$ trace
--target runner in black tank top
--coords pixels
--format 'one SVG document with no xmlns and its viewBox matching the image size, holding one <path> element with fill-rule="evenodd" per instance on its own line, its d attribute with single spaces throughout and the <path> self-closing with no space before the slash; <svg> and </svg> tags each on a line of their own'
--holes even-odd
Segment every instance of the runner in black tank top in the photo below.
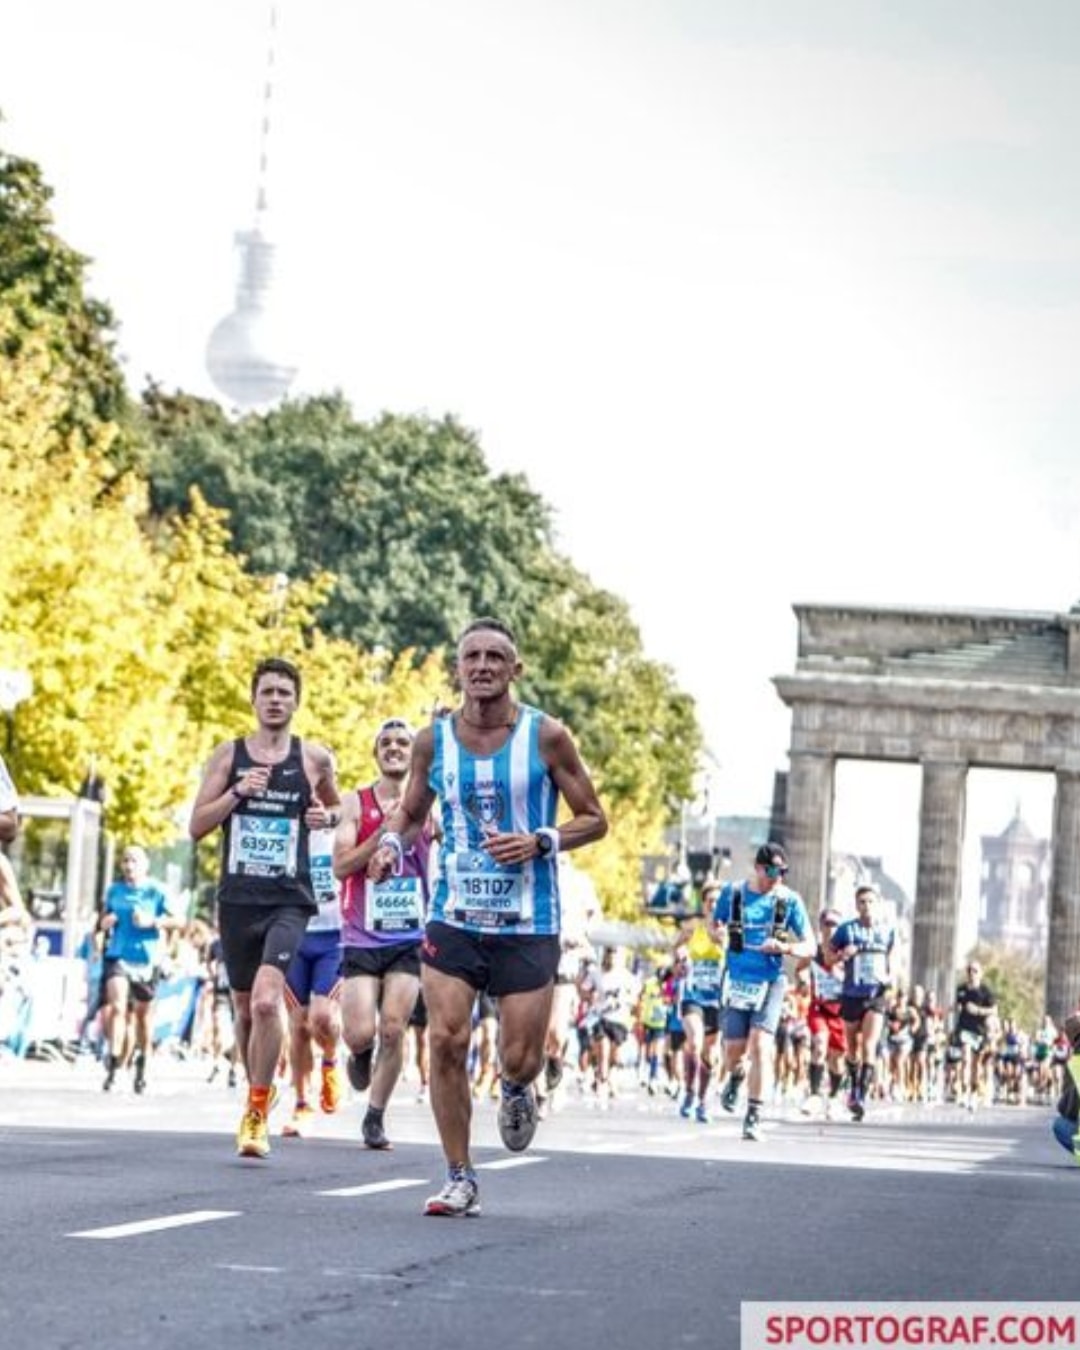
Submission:
<svg viewBox="0 0 1080 1350">
<path fill-rule="evenodd" d="M 300 701 L 301 675 L 294 665 L 273 657 L 257 665 L 250 687 L 258 727 L 246 738 L 221 743 L 214 749 L 195 803 L 189 829 L 196 841 L 220 827 L 223 832 L 218 908 L 218 923 L 224 961 L 233 998 L 237 1044 L 249 1079 L 248 1105 L 236 1137 L 240 1156 L 265 1158 L 269 1153 L 268 1113 L 274 1096 L 273 1079 L 281 1053 L 285 974 L 316 908 L 311 882 L 308 831 L 335 827 L 340 816 L 333 757 L 325 746 L 290 735 L 290 724 Z"/>
<path fill-rule="evenodd" d="M 219 901 L 263 906 L 290 903 L 316 911 L 310 873 L 309 834 L 304 818 L 313 801 L 312 787 L 304 770 L 302 741 L 292 735 L 285 760 L 269 765 L 270 774 L 267 788 L 256 796 L 242 797 L 223 824 L 220 883 L 217 894 Z M 248 750 L 244 737 L 234 741 L 234 757 L 229 779 L 230 792 L 250 769 L 260 767 Z"/>
</svg>

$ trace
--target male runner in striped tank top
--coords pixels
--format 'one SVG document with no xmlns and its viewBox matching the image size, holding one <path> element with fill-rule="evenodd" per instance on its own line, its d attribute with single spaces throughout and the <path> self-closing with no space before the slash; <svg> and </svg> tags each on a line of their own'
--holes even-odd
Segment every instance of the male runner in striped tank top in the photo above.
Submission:
<svg viewBox="0 0 1080 1350">
<path fill-rule="evenodd" d="M 510 688 L 523 670 L 512 631 L 497 619 L 481 618 L 468 625 L 458 642 L 456 672 L 463 699 L 460 707 L 417 733 L 409 783 L 368 866 L 368 876 L 379 882 L 396 870 L 438 800 L 442 833 L 438 876 L 421 951 L 423 991 L 429 1015 L 432 1105 L 448 1167 L 447 1184 L 425 1204 L 426 1214 L 462 1217 L 480 1213 L 478 1189 L 470 1154 L 471 1097 L 467 1066 L 475 994 L 484 990 L 499 1001 L 502 1084 L 499 1129 L 505 1146 L 517 1152 L 527 1147 L 536 1129 L 537 1108 L 532 1084 L 541 1069 L 560 950 L 560 911 L 557 853 L 596 841 L 608 831 L 606 817 L 570 734 L 559 721 L 513 699 Z M 556 827 L 558 797 L 563 797 L 572 816 Z"/>
<path fill-rule="evenodd" d="M 285 974 L 305 934 L 309 917 L 317 912 L 310 874 L 309 831 L 337 827 L 339 798 L 332 755 L 326 746 L 291 735 L 290 727 L 301 697 L 301 674 L 289 661 L 270 657 L 257 665 L 251 681 L 251 698 L 257 724 L 253 735 L 219 744 L 212 753 L 190 818 L 189 833 L 197 841 L 219 827 L 222 831 L 221 876 L 217 894 L 222 951 L 234 1003 L 236 1039 L 249 1081 L 248 1103 L 236 1138 L 239 1156 L 265 1158 L 269 1153 L 268 1113 L 275 1094 L 273 1078 L 281 1053 Z"/>
</svg>

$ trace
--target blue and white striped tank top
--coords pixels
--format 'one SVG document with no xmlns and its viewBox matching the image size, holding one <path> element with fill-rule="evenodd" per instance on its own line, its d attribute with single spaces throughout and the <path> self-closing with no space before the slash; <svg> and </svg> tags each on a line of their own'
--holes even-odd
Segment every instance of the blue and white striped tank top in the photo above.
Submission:
<svg viewBox="0 0 1080 1350">
<path fill-rule="evenodd" d="M 502 747 L 492 755 L 476 756 L 460 744 L 450 715 L 434 725 L 434 753 L 428 782 L 441 804 L 442 841 L 440 845 L 438 873 L 429 918 L 473 932 L 550 935 L 559 933 L 561 921 L 556 858 L 539 858 L 521 865 L 499 866 L 482 847 L 485 835 L 500 832 L 528 833 L 556 824 L 558 791 L 539 753 L 539 733 L 543 713 L 522 703 L 515 727 Z"/>
</svg>

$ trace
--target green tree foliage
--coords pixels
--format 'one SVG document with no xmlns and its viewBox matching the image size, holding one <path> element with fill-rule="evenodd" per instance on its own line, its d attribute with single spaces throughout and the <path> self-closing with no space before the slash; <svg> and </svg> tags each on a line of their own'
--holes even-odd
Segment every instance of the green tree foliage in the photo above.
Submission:
<svg viewBox="0 0 1080 1350">
<path fill-rule="evenodd" d="M 152 450 L 150 468 L 153 509 L 162 516 L 184 508 L 190 489 L 197 484 L 209 502 L 228 511 L 236 545 L 256 571 L 304 578 L 322 570 L 335 578 L 318 617 L 320 628 L 370 649 L 433 651 L 450 643 L 470 616 L 496 611 L 513 623 L 528 611 L 536 590 L 528 580 L 550 536 L 549 510 L 519 475 L 490 476 L 476 438 L 452 419 L 384 416 L 372 425 L 357 423 L 340 395 L 315 398 L 229 424 L 216 406 L 150 387 L 142 400 Z"/>
<path fill-rule="evenodd" d="M 645 656 L 640 635 L 624 600 L 596 587 L 566 560 L 549 555 L 538 578 L 545 596 L 522 631 L 522 645 L 528 663 L 522 685 L 523 695 L 553 710 L 575 730 L 585 758 L 601 776 L 606 798 L 613 802 L 656 806 L 667 820 L 675 817 L 680 802 L 692 796 L 692 780 L 703 743 L 692 698 L 679 690 L 671 670 Z"/>
<path fill-rule="evenodd" d="M 107 306 L 87 295 L 84 288 L 87 259 L 66 245 L 55 232 L 51 208 L 52 193 L 35 162 L 0 151 L 0 291 L 11 308 L 6 327 L 3 355 L 10 359 L 17 355 L 23 343 L 44 331 L 55 368 L 65 368 L 72 377 L 65 382 L 65 404 L 57 416 L 60 429 L 79 427 L 91 433 L 100 423 L 121 423 L 127 404 L 123 375 L 114 354 L 113 317 Z M 114 437 L 111 449 L 114 459 L 120 453 L 119 438 Z M 43 327 L 46 317 L 56 321 Z"/>
</svg>

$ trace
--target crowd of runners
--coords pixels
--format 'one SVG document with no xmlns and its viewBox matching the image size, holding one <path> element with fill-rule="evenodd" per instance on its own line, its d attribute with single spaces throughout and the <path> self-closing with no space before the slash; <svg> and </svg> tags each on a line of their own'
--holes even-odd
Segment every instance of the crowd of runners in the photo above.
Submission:
<svg viewBox="0 0 1080 1350">
<path fill-rule="evenodd" d="M 192 837 L 218 836 L 221 860 L 213 923 L 175 918 L 138 845 L 127 845 L 87 948 L 88 1000 L 77 1048 L 98 1053 L 107 1092 L 129 1071 L 136 1094 L 152 1080 L 154 994 L 163 968 L 185 973 L 198 992 L 177 1053 L 204 1059 L 208 1078 L 246 1093 L 235 1145 L 241 1158 L 271 1155 L 271 1109 L 284 1094 L 279 1135 L 302 1139 L 318 1113 L 334 1115 L 346 1099 L 346 1083 L 365 1104 L 359 1138 L 370 1150 L 392 1148 L 387 1110 L 403 1074 L 430 1105 L 447 1164 L 446 1184 L 426 1203 L 425 1214 L 465 1217 L 480 1213 L 479 1190 L 470 1152 L 472 1104 L 478 1097 L 495 1099 L 502 1142 L 513 1152 L 528 1148 L 540 1119 L 573 1092 L 604 1110 L 627 1094 L 646 1096 L 694 1125 L 741 1110 L 743 1139 L 760 1140 L 763 1112 L 783 1103 L 808 1115 L 859 1122 L 880 1104 L 1050 1104 L 1063 1088 L 1072 1045 L 1050 1015 L 1028 1029 L 1003 1016 L 978 962 L 968 963 L 947 1008 L 919 986 L 903 989 L 892 966 L 896 935 L 874 886 L 857 886 L 848 913 L 826 908 L 813 923 L 803 898 L 787 885 L 787 852 L 774 840 L 759 846 L 744 879 L 705 885 L 700 914 L 672 930 L 671 944 L 645 953 L 590 943 L 588 925 L 565 896 L 566 853 L 604 835 L 607 820 L 567 729 L 510 694 L 522 667 L 512 632 L 495 619 L 468 625 L 458 644 L 457 679 L 463 701 L 418 731 L 398 716 L 382 722 L 374 738 L 375 778 L 341 790 L 332 751 L 289 731 L 302 692 L 299 670 L 277 657 L 260 663 L 250 682 L 256 730 L 215 748 L 190 816 Z M 9 867 L 0 874 L 0 930 L 11 944 L 28 940 L 30 927 Z M 0 821 L 10 833 L 12 788 L 0 783 Z"/>
</svg>

